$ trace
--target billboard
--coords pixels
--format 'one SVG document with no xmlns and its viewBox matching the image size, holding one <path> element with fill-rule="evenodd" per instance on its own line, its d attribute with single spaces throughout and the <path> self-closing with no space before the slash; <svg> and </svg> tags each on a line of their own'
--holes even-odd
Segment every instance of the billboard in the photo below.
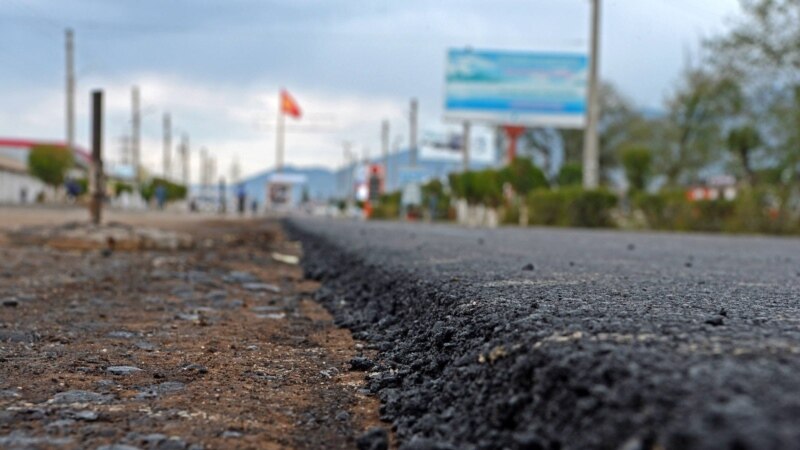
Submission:
<svg viewBox="0 0 800 450">
<path fill-rule="evenodd" d="M 588 87 L 588 57 L 580 54 L 515 52 L 462 49 L 450 49 L 447 56 L 447 69 L 445 92 L 445 120 L 466 120 L 506 125 L 547 126 L 566 128 L 581 128 L 585 126 L 586 102 Z"/>
</svg>

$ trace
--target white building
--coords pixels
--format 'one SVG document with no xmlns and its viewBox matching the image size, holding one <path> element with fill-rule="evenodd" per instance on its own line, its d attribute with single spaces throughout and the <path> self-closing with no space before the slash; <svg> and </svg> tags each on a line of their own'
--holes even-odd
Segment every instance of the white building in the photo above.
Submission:
<svg viewBox="0 0 800 450">
<path fill-rule="evenodd" d="M 53 190 L 37 178 L 29 174 L 27 165 L 28 155 L 31 148 L 37 145 L 52 145 L 64 147 L 63 144 L 58 143 L 13 139 L 6 139 L 0 138 L 0 204 L 14 204 L 33 203 L 41 196 L 50 194 Z M 88 154 L 83 150 L 75 149 L 75 163 L 80 167 L 87 167 L 88 161 Z"/>
</svg>

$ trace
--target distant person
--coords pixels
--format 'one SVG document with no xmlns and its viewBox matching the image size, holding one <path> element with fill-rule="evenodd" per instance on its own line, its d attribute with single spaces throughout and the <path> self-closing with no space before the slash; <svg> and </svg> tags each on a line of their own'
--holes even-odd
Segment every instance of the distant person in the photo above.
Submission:
<svg viewBox="0 0 800 450">
<path fill-rule="evenodd" d="M 254 199 L 251 203 L 251 211 L 253 215 L 256 215 L 258 210 L 258 201 Z"/>
<path fill-rule="evenodd" d="M 198 211 L 198 207 L 196 199 L 192 198 L 189 203 L 189 206 L 190 212 L 196 212 Z"/>
<path fill-rule="evenodd" d="M 239 185 L 236 193 L 237 199 L 237 209 L 240 215 L 244 215 L 246 211 L 247 207 L 246 198 L 246 192 L 243 185 Z"/>
<path fill-rule="evenodd" d="M 81 193 L 81 188 L 79 184 L 73 179 L 68 179 L 65 183 L 66 190 L 67 194 L 68 201 L 74 202 Z"/>
<path fill-rule="evenodd" d="M 159 184 L 155 190 L 155 194 L 157 202 L 158 208 L 159 210 L 163 210 L 165 205 L 167 194 L 166 189 L 164 185 Z"/>
<path fill-rule="evenodd" d="M 22 187 L 20 190 L 20 200 L 21 204 L 27 204 L 27 202 L 28 192 L 26 187 Z"/>
</svg>

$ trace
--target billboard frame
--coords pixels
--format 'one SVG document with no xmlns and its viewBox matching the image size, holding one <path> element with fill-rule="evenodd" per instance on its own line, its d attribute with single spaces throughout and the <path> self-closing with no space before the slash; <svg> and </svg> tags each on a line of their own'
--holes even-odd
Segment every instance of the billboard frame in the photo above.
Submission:
<svg viewBox="0 0 800 450">
<path fill-rule="evenodd" d="M 454 55 L 471 53 L 489 55 L 496 57 L 531 57 L 532 62 L 535 58 L 543 58 L 563 59 L 573 64 L 582 64 L 586 66 L 578 73 L 583 79 L 584 85 L 580 88 L 584 91 L 581 97 L 582 111 L 576 114 L 504 110 L 493 111 L 476 108 L 460 108 L 454 109 L 448 106 L 448 102 L 451 98 L 448 92 L 452 85 L 448 78 L 448 73 L 445 74 L 444 94 L 444 107 L 443 120 L 452 123 L 464 122 L 483 123 L 490 125 L 515 125 L 527 127 L 550 127 L 570 129 L 584 129 L 587 125 L 588 93 L 588 72 L 590 57 L 582 53 L 575 52 L 529 51 L 461 48 L 448 48 L 445 57 L 445 67 L 450 67 L 451 60 Z"/>
</svg>

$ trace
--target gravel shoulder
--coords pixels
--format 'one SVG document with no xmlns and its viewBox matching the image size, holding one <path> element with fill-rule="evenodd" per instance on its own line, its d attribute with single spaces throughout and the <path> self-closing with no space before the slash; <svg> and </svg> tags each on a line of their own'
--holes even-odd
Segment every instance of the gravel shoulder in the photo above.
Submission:
<svg viewBox="0 0 800 450">
<path fill-rule="evenodd" d="M 197 244 L 194 249 L 175 251 L 82 251 L 0 242 L 0 405 L 0 448 L 104 448 L 179 449 L 224 448 L 279 449 L 355 448 L 358 435 L 379 424 L 377 400 L 364 391 L 363 372 L 351 371 L 351 358 L 373 356 L 345 330 L 335 327 L 330 315 L 312 299 L 318 283 L 304 280 L 301 269 L 288 258 L 277 261 L 274 255 L 302 256 L 300 245 L 286 238 L 275 221 L 165 221 L 158 224 L 190 233 Z"/>
<path fill-rule="evenodd" d="M 382 419 L 393 423 L 402 449 L 795 449 L 800 439 L 800 241 L 794 239 L 539 229 L 468 230 L 455 227 L 392 223 L 369 223 L 295 218 L 286 223 L 292 236 L 304 242 L 306 275 L 322 283 L 316 298 L 332 311 L 337 322 L 378 350 L 382 364 L 368 377 L 370 390 L 380 396 Z"/>
</svg>

